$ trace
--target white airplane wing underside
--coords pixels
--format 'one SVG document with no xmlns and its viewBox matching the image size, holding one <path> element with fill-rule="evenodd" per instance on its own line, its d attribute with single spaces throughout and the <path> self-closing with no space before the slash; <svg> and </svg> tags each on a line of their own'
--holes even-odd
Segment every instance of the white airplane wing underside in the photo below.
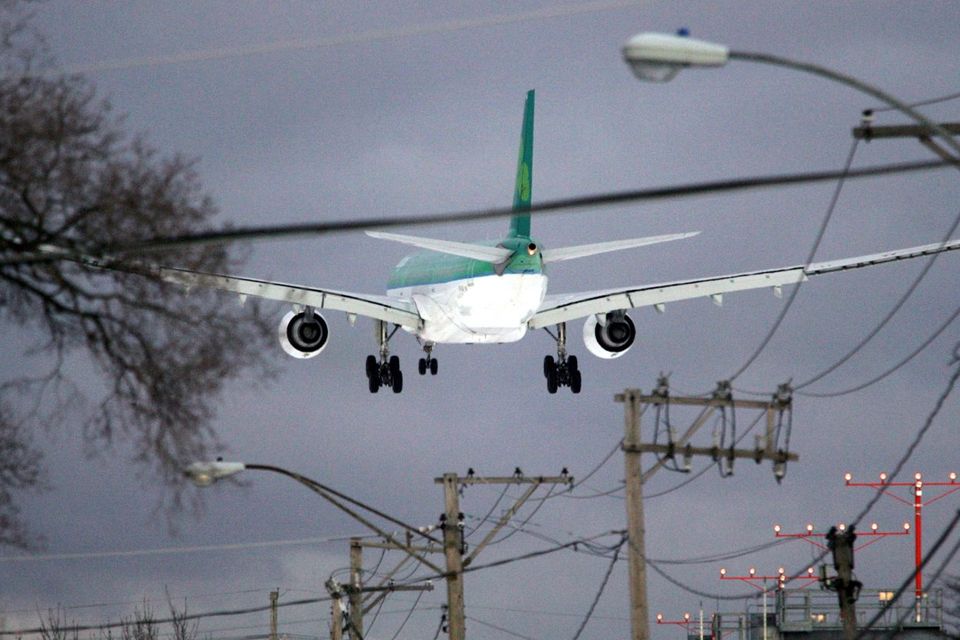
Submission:
<svg viewBox="0 0 960 640">
<path fill-rule="evenodd" d="M 562 295 L 548 295 L 537 312 L 527 325 L 531 328 L 540 328 L 592 315 L 649 306 L 660 308 L 667 303 L 710 296 L 719 304 L 724 293 L 770 287 L 777 291 L 781 286 L 801 282 L 811 276 L 853 269 L 960 249 L 960 238 L 944 243 L 937 243 L 832 261 L 749 272 L 665 283 Z"/>
<path fill-rule="evenodd" d="M 161 279 L 190 289 L 196 287 L 213 288 L 236 293 L 242 296 L 251 296 L 321 309 L 330 309 L 372 318 L 416 330 L 422 322 L 413 302 L 399 298 L 346 292 L 239 277 L 199 272 L 175 268 L 159 267 L 157 271 Z"/>
</svg>

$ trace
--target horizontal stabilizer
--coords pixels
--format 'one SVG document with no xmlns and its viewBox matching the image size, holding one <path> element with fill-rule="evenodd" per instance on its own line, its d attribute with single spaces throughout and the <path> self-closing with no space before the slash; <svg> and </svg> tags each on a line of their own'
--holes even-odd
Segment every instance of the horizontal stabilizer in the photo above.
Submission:
<svg viewBox="0 0 960 640">
<path fill-rule="evenodd" d="M 594 255 L 609 252 L 687 238 L 697 235 L 700 231 L 694 232 L 645 237 L 582 245 L 553 249 L 543 249 L 541 253 L 544 264 Z"/>
<path fill-rule="evenodd" d="M 437 252 L 450 254 L 490 263 L 495 264 L 503 263 L 513 255 L 513 251 L 502 247 L 480 245 L 410 236 L 382 232 L 366 231 L 367 235 L 374 238 L 398 242 Z"/>
</svg>

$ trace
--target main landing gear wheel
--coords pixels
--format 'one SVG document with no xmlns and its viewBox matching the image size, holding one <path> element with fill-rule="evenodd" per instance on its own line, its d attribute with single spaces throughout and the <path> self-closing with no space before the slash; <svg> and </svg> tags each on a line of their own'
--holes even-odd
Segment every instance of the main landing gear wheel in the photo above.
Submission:
<svg viewBox="0 0 960 640">
<path fill-rule="evenodd" d="M 400 366 L 400 362 L 398 356 L 392 356 L 385 362 L 379 362 L 375 356 L 369 355 L 366 361 L 366 372 L 368 380 L 368 387 L 371 393 L 377 393 L 382 386 L 392 388 L 394 393 L 401 393 L 403 386 L 403 376 Z"/>
<path fill-rule="evenodd" d="M 573 394 L 579 394 L 582 387 L 582 377 L 576 356 L 567 356 L 565 344 L 566 340 L 565 324 L 561 323 L 558 327 L 557 335 L 553 337 L 557 342 L 557 357 L 545 356 L 543 363 L 543 372 L 547 382 L 547 389 L 550 394 L 555 394 L 560 386 L 568 386 Z"/>
<path fill-rule="evenodd" d="M 365 372 L 368 379 L 368 388 L 371 393 L 377 393 L 381 386 L 391 387 L 394 393 L 401 393 L 403 386 L 403 377 L 398 356 L 389 356 L 388 342 L 392 334 L 387 334 L 385 322 L 378 322 L 378 331 L 380 346 L 380 355 L 379 359 L 374 355 L 368 355 L 365 362 Z"/>
</svg>

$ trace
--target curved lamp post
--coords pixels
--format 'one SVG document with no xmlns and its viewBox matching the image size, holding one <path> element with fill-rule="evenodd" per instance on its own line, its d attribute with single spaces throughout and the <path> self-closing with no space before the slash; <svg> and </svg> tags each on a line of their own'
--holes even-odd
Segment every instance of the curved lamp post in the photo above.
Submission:
<svg viewBox="0 0 960 640">
<path fill-rule="evenodd" d="M 401 548 L 405 547 L 403 542 L 396 540 L 394 535 L 383 530 L 341 502 L 346 502 L 386 520 L 413 534 L 438 544 L 443 543 L 420 529 L 407 524 L 377 509 L 352 498 L 330 487 L 295 472 L 277 466 L 217 460 L 196 462 L 189 465 L 184 469 L 184 475 L 199 487 L 207 487 L 219 480 L 235 475 L 245 470 L 259 470 L 273 472 L 293 479 L 305 486 L 379 535 L 389 541 L 398 544 Z M 440 569 L 421 559 L 424 563 L 442 573 Z"/>
<path fill-rule="evenodd" d="M 731 50 L 726 46 L 679 35 L 643 32 L 634 36 L 627 41 L 622 50 L 624 58 L 639 79 L 654 82 L 665 82 L 671 80 L 681 69 L 693 67 L 717 67 L 725 65 L 730 59 L 775 65 L 809 73 L 835 81 L 869 95 L 900 111 L 941 139 L 960 157 L 960 145 L 944 128 L 928 119 L 905 103 L 885 92 L 858 79 L 818 65 L 793 60 L 784 57 L 763 53 Z"/>
<path fill-rule="evenodd" d="M 796 61 L 783 57 L 762 53 L 730 50 L 727 46 L 687 37 L 684 31 L 677 35 L 660 33 L 642 32 L 629 39 L 622 48 L 623 58 L 640 80 L 655 82 L 667 82 L 684 68 L 702 67 L 706 68 L 725 66 L 730 59 L 774 65 L 813 74 L 842 84 L 864 93 L 900 111 L 934 135 L 940 138 L 960 158 L 960 146 L 944 128 L 928 119 L 900 100 L 858 79 L 818 65 Z M 631 582 L 631 636 L 633 640 L 647 640 L 649 636 L 645 595 L 639 598 L 636 593 L 639 588 Z M 629 557 L 630 566 L 644 561 L 632 552 Z"/>
</svg>

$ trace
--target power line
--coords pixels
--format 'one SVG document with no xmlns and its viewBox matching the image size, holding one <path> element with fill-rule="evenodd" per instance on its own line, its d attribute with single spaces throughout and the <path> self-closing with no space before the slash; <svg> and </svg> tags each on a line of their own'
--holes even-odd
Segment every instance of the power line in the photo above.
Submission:
<svg viewBox="0 0 960 640">
<path fill-rule="evenodd" d="M 832 365 L 805 381 L 795 386 L 795 389 L 800 390 L 818 381 L 831 373 L 848 361 L 876 336 L 899 311 L 909 299 L 935 263 L 940 254 L 932 254 L 921 271 L 890 311 L 878 324 L 874 329 L 870 332 L 852 349 Z M 944 235 L 941 243 L 946 243 L 960 225 L 960 213 L 959 211 L 948 230 Z"/>
<path fill-rule="evenodd" d="M 85 609 L 135 605 L 154 603 L 160 600 L 160 598 L 150 598 L 144 597 L 143 599 L 134 601 L 126 601 L 82 604 L 64 606 L 59 604 L 58 608 L 65 611 Z M 223 592 L 197 594 L 182 596 L 177 596 L 191 599 L 196 599 L 232 595 L 255 593 L 265 593 L 269 589 L 247 589 L 242 590 Z M 25 609 L 10 610 L 0 609 L 0 615 L 6 615 L 24 613 L 37 613 L 37 608 Z"/>
<path fill-rule="evenodd" d="M 402 622 L 397 630 L 391 638 L 391 640 L 396 640 L 402 630 L 416 609 L 418 604 L 424 593 L 424 591 L 420 591 L 417 596 L 416 600 L 410 609 L 407 615 Z"/>
<path fill-rule="evenodd" d="M 907 364 L 923 351 L 947 329 L 960 315 L 960 307 L 958 307 L 939 328 L 935 331 L 913 351 L 897 363 L 882 373 L 858 385 L 840 391 L 828 392 L 798 392 L 798 395 L 823 398 L 832 397 L 837 397 L 860 391 L 881 381 Z"/>
<path fill-rule="evenodd" d="M 960 376 L 960 341 L 954 346 L 952 365 L 955 369 L 943 391 L 911 443 L 896 465 L 894 470 L 888 476 L 889 481 L 893 482 L 899 474 L 932 425 L 947 399 L 951 394 Z M 857 516 L 852 521 L 851 526 L 856 526 L 872 509 L 884 494 L 882 487 L 878 487 L 876 492 Z M 810 564 L 815 564 L 821 561 L 829 551 L 825 549 L 813 557 Z M 807 570 L 803 569 L 789 576 L 792 579 L 803 575 Z"/>
<path fill-rule="evenodd" d="M 960 92 L 939 97 L 927 99 L 907 105 L 911 108 L 930 105 L 953 100 L 960 98 Z M 898 110 L 897 108 L 888 106 L 869 109 L 873 112 L 877 113 L 889 111 Z"/>
<path fill-rule="evenodd" d="M 362 219 L 252 227 L 243 227 L 165 237 L 158 237 L 127 243 L 79 248 L 52 247 L 45 252 L 0 257 L 0 266 L 54 261 L 63 259 L 76 260 L 92 255 L 107 256 L 142 254 L 208 244 L 220 244 L 244 240 L 280 239 L 306 235 L 313 236 L 376 228 L 410 227 L 511 217 L 514 213 L 513 208 L 499 207 L 452 213 L 441 213 L 416 216 L 382 216 Z M 843 176 L 847 179 L 883 176 L 902 173 L 956 167 L 953 161 L 934 160 L 927 161 L 874 166 L 847 172 L 827 171 L 772 175 L 692 183 L 683 185 L 629 190 L 549 200 L 530 206 L 529 213 L 542 215 L 547 213 L 568 211 L 582 208 L 736 192 L 747 190 L 805 184 L 836 180 Z"/>
<path fill-rule="evenodd" d="M 960 522 L 960 510 L 958 510 L 954 517 L 919 566 L 915 567 L 911 573 L 904 581 L 891 598 L 885 602 L 870 621 L 861 629 L 856 637 L 859 640 L 872 628 L 903 594 L 913 581 L 916 576 L 932 558 Z M 959 541 L 948 556 L 947 563 L 951 560 L 960 548 Z M 898 631 L 903 619 L 900 619 L 894 629 Z"/>
<path fill-rule="evenodd" d="M 770 542 L 762 543 L 748 548 L 715 554 L 710 556 L 703 556 L 695 558 L 683 559 L 652 559 L 651 561 L 658 564 L 671 565 L 684 565 L 707 564 L 721 561 L 734 559 L 763 551 L 781 544 L 792 542 L 797 540 L 797 538 L 781 538 Z"/>
<path fill-rule="evenodd" d="M 841 192 L 845 183 L 845 177 L 849 173 L 860 139 L 854 138 L 843 169 L 843 173 L 838 181 L 815 239 L 804 263 L 804 271 L 813 262 L 834 212 Z M 766 348 L 786 317 L 798 295 L 803 283 L 799 281 L 792 290 L 789 297 L 772 326 L 760 344 L 742 366 L 729 378 L 731 382 L 747 370 Z"/>
<path fill-rule="evenodd" d="M 157 624 L 165 624 L 177 621 L 190 621 L 213 617 L 220 617 L 242 615 L 267 611 L 275 605 L 265 605 L 238 609 L 214 611 L 153 620 Z M 67 625 L 71 631 L 86 631 L 119 628 L 130 622 L 110 622 L 92 625 Z M 0 636 L 12 636 L 34 635 L 43 633 L 43 626 L 34 628 L 25 628 L 10 630 L 0 630 Z M 276 607 L 291 607 L 330 601 L 331 597 L 321 597 L 278 603 Z"/>
<path fill-rule="evenodd" d="M 495 624 L 484 621 L 472 616 L 463 616 L 467 619 L 485 626 L 507 634 L 514 637 L 519 638 L 522 640 L 536 640 L 536 639 L 511 631 Z"/>
<path fill-rule="evenodd" d="M 620 551 L 627 540 L 625 533 L 620 542 L 616 548 L 612 559 L 602 580 L 598 590 L 585 616 L 573 637 L 573 640 L 578 640 L 592 616 L 597 605 L 604 591 L 615 565 L 619 558 Z"/>
</svg>

